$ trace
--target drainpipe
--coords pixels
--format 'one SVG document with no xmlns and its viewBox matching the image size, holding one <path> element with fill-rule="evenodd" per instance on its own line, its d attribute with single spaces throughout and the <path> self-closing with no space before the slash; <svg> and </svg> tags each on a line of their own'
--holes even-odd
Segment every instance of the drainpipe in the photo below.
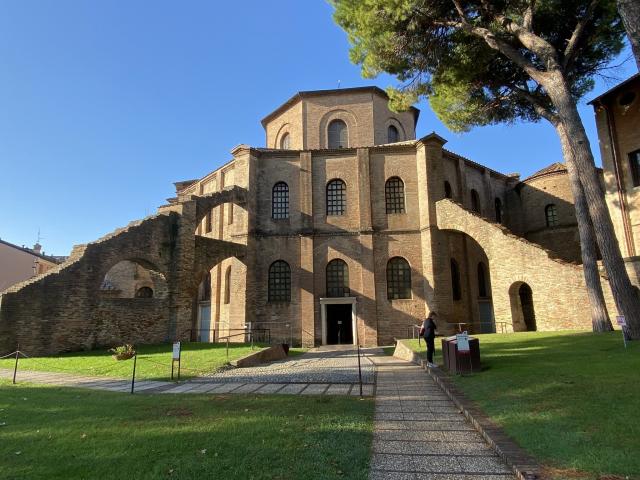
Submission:
<svg viewBox="0 0 640 480">
<path fill-rule="evenodd" d="M 627 250 L 629 256 L 635 256 L 635 248 L 632 235 L 629 227 L 625 197 L 623 190 L 623 185 L 620 173 L 619 158 L 617 144 L 615 140 L 617 137 L 614 119 L 611 110 L 601 101 L 600 106 L 604 109 L 606 114 L 608 135 L 611 148 L 615 179 L 618 192 L 618 199 L 620 206 L 625 238 L 625 242 Z"/>
</svg>

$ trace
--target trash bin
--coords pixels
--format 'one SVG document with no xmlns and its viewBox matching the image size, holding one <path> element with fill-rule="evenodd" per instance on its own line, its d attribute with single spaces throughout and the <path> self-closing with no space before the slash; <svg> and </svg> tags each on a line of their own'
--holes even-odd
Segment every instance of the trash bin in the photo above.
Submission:
<svg viewBox="0 0 640 480">
<path fill-rule="evenodd" d="M 480 360 L 479 339 L 473 337 L 469 337 L 469 352 L 459 352 L 457 348 L 457 343 L 456 336 L 442 338 L 442 348 L 444 367 L 452 373 L 468 373 L 480 371 Z"/>
</svg>

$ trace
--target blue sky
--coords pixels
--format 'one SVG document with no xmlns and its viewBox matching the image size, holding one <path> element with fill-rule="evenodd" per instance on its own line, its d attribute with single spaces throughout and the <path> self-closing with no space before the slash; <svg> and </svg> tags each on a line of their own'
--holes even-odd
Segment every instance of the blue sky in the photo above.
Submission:
<svg viewBox="0 0 640 480">
<path fill-rule="evenodd" d="M 148 215 L 174 193 L 172 182 L 202 176 L 230 159 L 229 150 L 239 143 L 264 146 L 264 131 L 258 121 L 297 91 L 329 88 L 371 85 L 385 87 L 393 83 L 393 78 L 361 79 L 358 67 L 349 63 L 346 35 L 333 23 L 331 7 L 325 1 L 289 0 L 216 2 L 192 0 L 188 2 L 113 0 L 106 2 L 59 0 L 6 0 L 0 5 L 0 238 L 14 243 L 32 246 L 40 229 L 45 252 L 65 256 L 74 244 L 89 242 L 135 219 Z M 487 127 L 464 134 L 451 134 L 423 102 L 417 137 L 434 131 L 448 140 L 447 148 L 504 173 L 518 171 L 525 176 L 561 158 L 558 142 L 551 127 L 544 124 Z M 580 108 L 598 159 L 599 155 L 591 108 Z M 615 73 L 621 80 L 636 72 L 631 60 Z M 600 82 L 589 99 L 612 86 Z"/>
</svg>

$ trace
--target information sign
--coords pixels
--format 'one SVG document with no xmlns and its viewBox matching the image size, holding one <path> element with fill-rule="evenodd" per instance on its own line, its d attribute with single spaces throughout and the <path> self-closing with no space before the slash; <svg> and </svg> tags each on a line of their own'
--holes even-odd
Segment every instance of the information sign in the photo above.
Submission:
<svg viewBox="0 0 640 480">
<path fill-rule="evenodd" d="M 458 352 L 465 353 L 466 353 L 470 352 L 469 339 L 468 334 L 466 331 L 464 332 L 456 335 L 457 346 Z"/>
<path fill-rule="evenodd" d="M 616 318 L 618 326 L 627 326 L 626 324 L 626 320 L 624 316 L 617 316 Z"/>
<path fill-rule="evenodd" d="M 173 360 L 180 360 L 181 350 L 181 342 L 174 342 L 173 345 Z"/>
</svg>

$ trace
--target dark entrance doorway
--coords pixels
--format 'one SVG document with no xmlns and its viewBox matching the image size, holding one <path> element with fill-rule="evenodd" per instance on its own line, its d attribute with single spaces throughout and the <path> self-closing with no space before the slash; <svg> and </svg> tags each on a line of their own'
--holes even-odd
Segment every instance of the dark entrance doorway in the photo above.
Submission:
<svg viewBox="0 0 640 480">
<path fill-rule="evenodd" d="M 523 317 L 524 321 L 526 325 L 527 331 L 536 331 L 536 321 L 531 288 L 524 282 L 519 289 L 519 294 Z"/>
<path fill-rule="evenodd" d="M 327 333 L 327 344 L 353 344 L 352 313 L 352 304 L 326 304 L 326 311 Z"/>
</svg>

